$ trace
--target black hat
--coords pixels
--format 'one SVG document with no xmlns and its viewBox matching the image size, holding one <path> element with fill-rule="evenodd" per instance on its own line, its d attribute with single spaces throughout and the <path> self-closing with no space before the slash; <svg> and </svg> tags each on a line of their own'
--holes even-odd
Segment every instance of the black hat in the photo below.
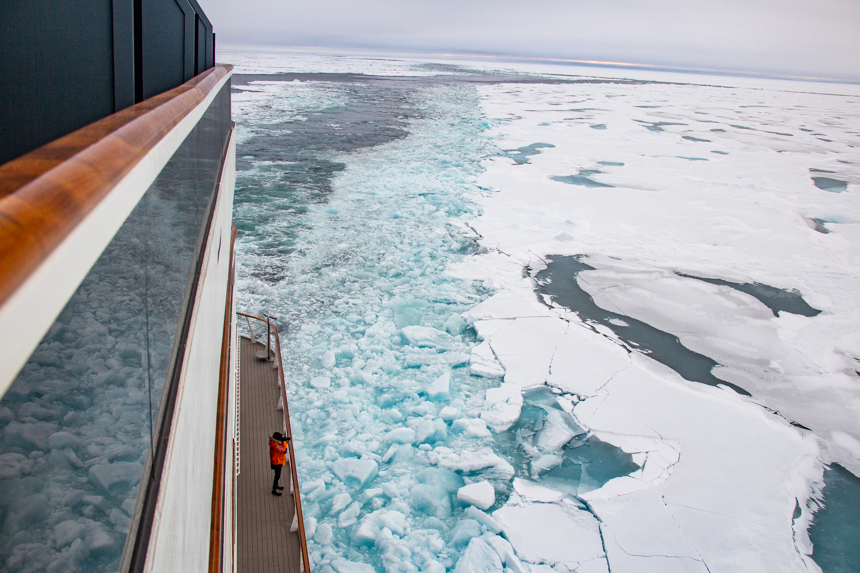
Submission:
<svg viewBox="0 0 860 573">
<path fill-rule="evenodd" d="M 273 435 L 273 438 L 278 441 L 283 441 L 286 439 L 285 438 L 281 433 L 277 432 L 276 431 Z"/>
</svg>

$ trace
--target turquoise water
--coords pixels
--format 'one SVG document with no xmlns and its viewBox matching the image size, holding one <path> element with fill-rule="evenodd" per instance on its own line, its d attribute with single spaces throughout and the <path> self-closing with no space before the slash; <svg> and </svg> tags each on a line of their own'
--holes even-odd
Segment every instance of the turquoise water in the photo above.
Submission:
<svg viewBox="0 0 860 573">
<path fill-rule="evenodd" d="M 581 170 L 578 174 L 574 175 L 556 176 L 550 176 L 551 180 L 567 184 L 587 187 L 592 188 L 608 188 L 613 187 L 612 185 L 601 183 L 589 178 L 590 175 L 603 173 L 601 171 L 595 170 Z"/>
<path fill-rule="evenodd" d="M 240 230 L 237 246 L 239 308 L 278 316 L 300 476 L 311 558 L 315 569 L 324 570 L 340 560 L 368 564 L 379 570 L 404 571 L 453 566 L 465 546 L 464 531 L 480 536 L 487 526 L 460 527 L 454 544 L 454 531 L 466 509 L 455 500 L 457 487 L 488 478 L 501 493 L 510 485 L 504 461 L 470 472 L 455 472 L 441 467 L 434 455 L 444 447 L 467 454 L 492 445 L 489 431 L 474 433 L 457 421 L 479 416 L 485 388 L 500 382 L 471 376 L 465 367 L 476 336 L 458 315 L 486 297 L 488 292 L 481 283 L 454 279 L 445 273 L 446 267 L 476 249 L 475 236 L 463 223 L 478 213 L 470 198 L 481 191 L 475 184 L 483 159 L 499 152 L 485 136 L 488 126 L 479 109 L 476 91 L 470 86 L 434 85 L 381 90 L 371 82 L 361 84 L 316 83 L 313 87 L 282 85 L 276 95 L 264 95 L 237 114 L 241 137 L 234 218 Z M 431 327 L 432 339 L 403 336 L 402 327 Z M 270 111 L 286 101 L 299 112 L 274 114 Z M 428 391 L 428 386 L 439 380 L 451 380 L 441 393 Z"/>
<path fill-rule="evenodd" d="M 669 367 L 687 380 L 716 386 L 724 385 L 743 395 L 751 395 L 746 390 L 734 384 L 722 380 L 713 374 L 712 370 L 717 364 L 713 359 L 686 348 L 675 335 L 660 330 L 634 318 L 602 309 L 593 300 L 590 294 L 580 287 L 577 277 L 580 272 L 595 269 L 582 261 L 582 256 L 553 256 L 545 258 L 548 262 L 546 268 L 534 274 L 538 293 L 551 297 L 554 302 L 575 312 L 584 320 L 599 323 L 612 330 L 621 340 L 645 353 L 651 358 Z"/>
<path fill-rule="evenodd" d="M 545 143 L 536 143 L 516 149 L 505 150 L 504 156 L 514 160 L 517 165 L 529 164 L 529 157 L 534 156 L 539 154 L 541 149 L 548 148 L 554 148 L 554 145 Z"/>
<path fill-rule="evenodd" d="M 834 464 L 825 470 L 822 508 L 815 513 L 809 532 L 813 547 L 812 557 L 825 573 L 854 573 L 860 568 L 860 479 L 838 464 Z"/>
</svg>

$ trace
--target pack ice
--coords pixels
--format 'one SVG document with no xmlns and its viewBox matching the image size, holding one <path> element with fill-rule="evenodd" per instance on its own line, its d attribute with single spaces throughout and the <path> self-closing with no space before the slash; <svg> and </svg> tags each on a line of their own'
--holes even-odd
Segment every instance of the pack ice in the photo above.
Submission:
<svg viewBox="0 0 860 573">
<path fill-rule="evenodd" d="M 494 515 L 520 558 L 529 563 L 577 568 L 600 561 L 613 571 L 808 571 L 839 563 L 821 554 L 851 551 L 847 536 L 824 541 L 816 553 L 807 530 L 820 507 L 823 467 L 833 462 L 860 474 L 857 367 L 860 362 L 856 290 L 860 285 L 855 245 L 858 239 L 858 175 L 856 89 L 846 86 L 775 85 L 710 87 L 690 82 L 674 86 L 648 82 L 632 87 L 609 82 L 576 86 L 504 85 L 479 87 L 482 104 L 502 149 L 547 143 L 526 162 L 500 157 L 489 160 L 478 184 L 491 191 L 476 198 L 482 214 L 470 223 L 489 252 L 471 255 L 448 271 L 462 279 L 492 281 L 494 294 L 467 313 L 482 343 L 505 371 L 501 388 L 550 386 L 578 426 L 629 454 L 639 468 L 594 488 L 574 491 L 550 475 L 560 458 L 550 448 L 574 438 L 575 426 L 560 423 L 557 409 L 534 437 L 520 440 L 520 449 L 531 449 L 531 472 L 543 486 L 569 495 L 560 497 L 531 484 L 518 488 Z M 600 539 L 598 554 L 557 555 L 563 540 L 549 541 L 558 529 L 577 539 Z M 813 178 L 819 170 L 834 172 L 848 187 L 837 196 Z M 590 269 L 572 273 L 558 262 L 568 257 Z M 586 511 L 595 522 L 576 518 Z"/>
</svg>

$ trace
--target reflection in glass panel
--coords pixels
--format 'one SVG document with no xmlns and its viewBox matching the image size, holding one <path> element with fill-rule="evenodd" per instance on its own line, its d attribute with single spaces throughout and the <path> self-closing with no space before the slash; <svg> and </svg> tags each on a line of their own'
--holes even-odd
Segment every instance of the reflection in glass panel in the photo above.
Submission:
<svg viewBox="0 0 860 573">
<path fill-rule="evenodd" d="M 137 492 L 153 440 L 160 399 L 177 351 L 176 337 L 186 313 L 189 283 L 193 276 L 230 126 L 230 85 L 226 85 L 112 240 L 30 358 L 0 404 L 0 569 L 15 571 L 116 571 L 134 513 Z"/>
</svg>

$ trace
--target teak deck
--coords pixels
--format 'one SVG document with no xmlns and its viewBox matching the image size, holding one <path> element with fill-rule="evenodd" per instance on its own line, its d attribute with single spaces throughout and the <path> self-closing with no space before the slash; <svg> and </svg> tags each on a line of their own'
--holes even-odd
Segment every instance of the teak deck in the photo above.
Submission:
<svg viewBox="0 0 860 573">
<path fill-rule="evenodd" d="M 236 479 L 237 525 L 236 551 L 238 571 L 242 573 L 259 573 L 276 572 L 299 573 L 301 568 L 300 534 L 289 532 L 295 511 L 290 478 L 289 460 L 282 473 L 281 485 L 285 487 L 281 498 L 271 494 L 273 472 L 270 468 L 268 445 L 268 436 L 277 431 L 284 432 L 283 413 L 277 409 L 279 401 L 278 370 L 268 361 L 256 359 L 256 352 L 264 347 L 242 337 L 240 345 L 240 374 L 239 397 L 240 404 L 239 441 L 240 472 Z"/>
</svg>

